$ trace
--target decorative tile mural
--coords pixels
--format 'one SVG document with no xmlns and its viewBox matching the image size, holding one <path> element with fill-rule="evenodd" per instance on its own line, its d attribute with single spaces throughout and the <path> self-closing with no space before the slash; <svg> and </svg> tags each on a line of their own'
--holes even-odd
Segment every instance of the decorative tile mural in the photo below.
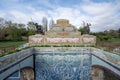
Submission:
<svg viewBox="0 0 120 80">
<path fill-rule="evenodd" d="M 63 52 L 65 53 L 36 53 L 35 58 L 35 68 L 36 80 L 90 80 L 91 66 L 91 60 L 90 56 L 91 57 L 90 53 L 77 53 L 79 52 L 73 53 L 67 53 Z"/>
<path fill-rule="evenodd" d="M 30 41 L 33 43 L 42 43 L 43 38 L 37 37 L 33 37 L 35 38 L 31 38 Z"/>
<path fill-rule="evenodd" d="M 50 43 L 79 43 L 79 38 L 47 38 L 47 42 Z"/>
<path fill-rule="evenodd" d="M 90 38 L 88 37 L 84 37 L 83 40 L 84 43 L 94 43 L 95 41 L 95 39 L 91 37 Z"/>
</svg>

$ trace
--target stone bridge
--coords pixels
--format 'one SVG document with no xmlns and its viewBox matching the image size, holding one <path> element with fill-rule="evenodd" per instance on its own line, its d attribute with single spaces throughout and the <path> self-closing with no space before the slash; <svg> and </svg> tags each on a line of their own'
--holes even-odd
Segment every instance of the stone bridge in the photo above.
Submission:
<svg viewBox="0 0 120 80">
<path fill-rule="evenodd" d="M 17 78 L 23 80 L 27 79 L 30 80 L 34 80 L 34 72 L 35 64 L 34 66 L 35 60 L 34 54 L 38 52 L 40 53 L 41 52 L 69 52 L 67 53 L 72 52 L 79 52 L 85 54 L 83 53 L 88 53 L 92 54 L 91 59 L 92 60 L 91 63 L 93 68 L 98 67 L 102 69 L 104 69 L 108 71 L 114 75 L 118 78 L 118 80 L 120 79 L 120 56 L 107 52 L 104 51 L 96 48 L 90 47 L 35 47 L 31 48 L 17 52 L 13 54 L 8 55 L 0 58 L 0 78 L 1 80 L 5 80 L 11 76 L 14 75 L 12 74 L 18 72 L 19 76 L 17 77 L 10 77 L 13 78 Z M 98 73 L 98 77 L 94 76 L 95 75 L 95 71 L 92 71 L 92 77 L 93 75 L 92 79 L 95 80 L 103 80 L 104 76 L 99 73 L 104 73 L 102 72 Z M 101 77 L 101 79 L 96 79 L 99 77 Z M 33 74 L 28 74 L 31 73 Z"/>
</svg>

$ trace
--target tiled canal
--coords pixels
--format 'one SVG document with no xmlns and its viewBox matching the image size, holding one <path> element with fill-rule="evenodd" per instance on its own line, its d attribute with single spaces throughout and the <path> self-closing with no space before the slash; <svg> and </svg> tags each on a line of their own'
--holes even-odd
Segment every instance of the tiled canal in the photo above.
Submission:
<svg viewBox="0 0 120 80">
<path fill-rule="evenodd" d="M 38 80 L 90 80 L 91 66 L 91 54 L 89 53 L 84 53 L 74 52 L 70 53 L 60 52 L 58 53 L 35 53 L 35 79 Z"/>
</svg>

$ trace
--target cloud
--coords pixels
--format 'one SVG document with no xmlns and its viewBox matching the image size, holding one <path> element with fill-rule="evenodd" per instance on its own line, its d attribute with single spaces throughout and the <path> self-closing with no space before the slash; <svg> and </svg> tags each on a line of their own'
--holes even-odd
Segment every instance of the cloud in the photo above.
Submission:
<svg viewBox="0 0 120 80">
<path fill-rule="evenodd" d="M 30 18 L 26 15 L 28 14 L 25 14 L 16 10 L 11 10 L 9 13 L 13 16 L 13 20 L 17 22 L 23 23 L 27 23 L 29 19 Z"/>
<path fill-rule="evenodd" d="M 44 0 L 40 1 L 38 0 L 34 1 L 20 0 L 12 0 L 16 5 L 15 4 L 13 5 L 17 8 L 11 7 L 10 6 L 9 10 L 5 9 L 0 11 L 0 17 L 7 17 L 4 15 L 9 15 L 10 19 L 16 21 L 14 22 L 19 22 L 26 23 L 31 20 L 31 17 L 35 23 L 36 22 L 37 22 L 41 24 L 43 16 L 48 18 L 48 20 L 52 19 L 56 20 L 61 18 L 70 20 L 70 23 L 74 25 L 78 28 L 81 26 L 82 26 L 82 21 L 84 21 L 92 24 L 91 29 L 91 31 L 97 32 L 95 31 L 101 31 L 111 29 L 116 29 L 120 28 L 120 24 L 119 26 L 120 20 L 120 1 L 118 0 L 106 2 L 94 2 L 91 0 L 82 0 L 80 4 L 72 5 L 72 3 L 68 6 L 61 6 L 62 4 L 58 4 L 57 0 L 53 3 L 53 0 L 51 3 L 51 0 Z M 22 4 L 17 4 L 20 2 Z M 63 3 L 65 5 L 64 1 Z M 8 3 L 11 4 L 13 3 Z"/>
<path fill-rule="evenodd" d="M 31 6 L 26 6 L 26 10 L 27 9 L 31 11 L 35 11 L 36 9 Z"/>
<path fill-rule="evenodd" d="M 102 3 L 98 3 L 90 2 L 90 4 L 86 4 L 81 6 L 81 8 L 84 12 L 86 15 L 91 16 L 89 19 L 92 24 L 91 29 L 93 31 L 100 31 L 112 29 L 116 29 L 120 28 L 119 23 L 120 23 L 119 16 L 120 18 L 120 13 L 118 12 L 120 8 L 118 6 L 119 3 L 116 3 L 116 4 L 112 2 L 105 3 L 107 2 Z"/>
<path fill-rule="evenodd" d="M 0 12 L 0 17 L 4 18 L 6 14 L 2 12 Z"/>
<path fill-rule="evenodd" d="M 41 24 L 42 19 L 43 17 L 47 17 L 47 14 L 43 11 L 36 11 L 33 7 L 34 11 L 30 13 L 26 13 L 16 10 L 12 10 L 8 12 L 13 16 L 12 19 L 13 20 L 16 22 L 25 23 L 25 24 L 29 21 L 31 21 L 31 19 L 35 22 L 37 22 Z"/>
<path fill-rule="evenodd" d="M 34 13 L 33 11 L 31 15 L 30 15 L 33 20 L 41 24 L 42 24 L 42 18 L 45 17 L 49 18 L 46 12 L 44 11 L 35 11 Z"/>
</svg>

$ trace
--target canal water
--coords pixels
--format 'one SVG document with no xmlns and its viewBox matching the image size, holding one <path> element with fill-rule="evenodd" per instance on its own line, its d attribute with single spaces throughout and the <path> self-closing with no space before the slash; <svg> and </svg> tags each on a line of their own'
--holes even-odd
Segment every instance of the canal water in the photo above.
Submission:
<svg viewBox="0 0 120 80">
<path fill-rule="evenodd" d="M 91 68 L 91 54 L 89 53 L 71 52 L 69 53 L 63 52 L 57 52 L 49 53 L 51 52 L 45 53 L 47 52 L 43 53 L 43 52 L 41 53 L 35 53 L 35 80 L 90 80 Z"/>
</svg>

